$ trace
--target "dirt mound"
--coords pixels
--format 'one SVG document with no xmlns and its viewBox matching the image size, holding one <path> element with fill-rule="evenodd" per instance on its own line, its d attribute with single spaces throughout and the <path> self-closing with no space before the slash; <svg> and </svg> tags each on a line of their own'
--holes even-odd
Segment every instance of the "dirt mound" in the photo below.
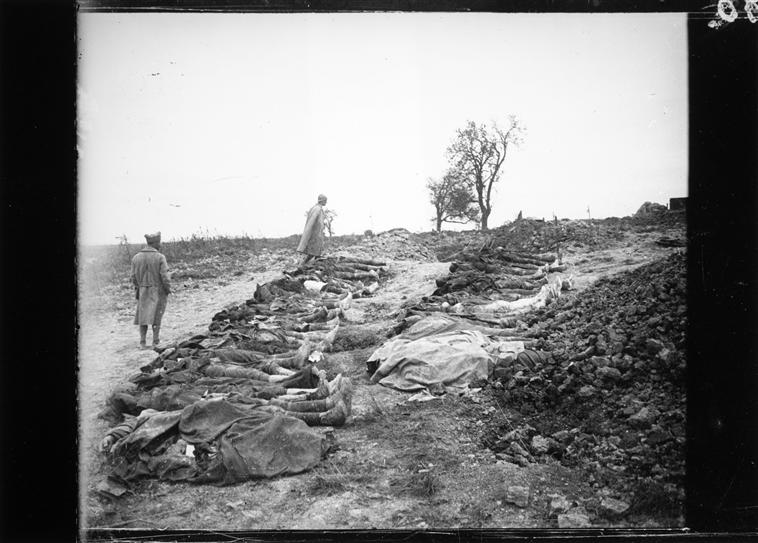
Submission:
<svg viewBox="0 0 758 543">
<path fill-rule="evenodd" d="M 640 207 L 634 216 L 637 217 L 645 217 L 653 215 L 659 215 L 664 214 L 669 210 L 666 206 L 658 203 L 644 202 Z"/>
<path fill-rule="evenodd" d="M 514 462 L 529 462 L 539 455 L 551 455 L 570 465 L 582 465 L 590 470 L 596 485 L 631 487 L 621 489 L 637 494 L 637 507 L 645 502 L 638 489 L 659 488 L 661 498 L 655 503 L 678 503 L 684 472 L 685 402 L 686 258 L 680 252 L 630 272 L 601 280 L 582 293 L 563 297 L 530 316 L 528 335 L 538 339 L 535 348 L 549 354 L 541 365 L 530 368 L 516 364 L 495 368 L 501 404 L 518 410 L 527 417 L 518 429 L 493 428 L 485 441 L 489 447 L 508 456 Z"/>
<path fill-rule="evenodd" d="M 493 247 L 501 247 L 508 250 L 517 251 L 550 252 L 563 252 L 571 248 L 583 248 L 593 251 L 621 246 L 630 235 L 642 231 L 646 228 L 665 227 L 685 224 L 686 218 L 684 212 L 671 212 L 665 211 L 638 215 L 640 216 L 619 218 L 614 217 L 598 220 L 572 220 L 548 221 L 532 219 L 522 219 L 491 230 L 489 244 Z"/>
<path fill-rule="evenodd" d="M 433 251 L 423 244 L 423 238 L 417 234 L 413 234 L 404 228 L 396 228 L 374 235 L 366 235 L 358 239 L 348 248 L 341 248 L 334 252 L 334 256 L 347 256 L 365 258 L 376 258 L 396 260 L 409 260 L 432 261 L 437 259 Z"/>
</svg>

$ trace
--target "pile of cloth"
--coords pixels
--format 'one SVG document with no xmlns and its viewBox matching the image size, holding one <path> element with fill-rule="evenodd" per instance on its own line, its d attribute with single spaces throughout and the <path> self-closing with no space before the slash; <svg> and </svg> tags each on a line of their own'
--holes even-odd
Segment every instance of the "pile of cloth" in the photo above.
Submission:
<svg viewBox="0 0 758 543">
<path fill-rule="evenodd" d="M 156 350 L 158 354 L 124 385 L 113 391 L 101 416 L 114 424 L 100 444 L 112 465 L 111 479 L 125 483 L 146 477 L 177 481 L 229 484 L 253 478 L 299 473 L 316 465 L 330 449 L 330 434 L 317 426 L 340 427 L 351 414 L 352 382 L 341 374 L 329 381 L 325 372 L 316 367 L 329 350 L 339 327 L 340 320 L 355 296 L 365 296 L 375 291 L 386 272 L 382 263 L 363 264 L 342 259 L 319 259 L 306 268 L 284 273 L 280 278 L 258 286 L 253 297 L 242 304 L 230 305 L 213 316 L 208 332 Z M 366 287 L 358 277 L 348 278 L 341 274 L 362 272 L 355 265 L 372 266 L 370 277 L 375 280 Z M 317 289 L 308 283 L 318 280 L 324 285 Z"/>
</svg>

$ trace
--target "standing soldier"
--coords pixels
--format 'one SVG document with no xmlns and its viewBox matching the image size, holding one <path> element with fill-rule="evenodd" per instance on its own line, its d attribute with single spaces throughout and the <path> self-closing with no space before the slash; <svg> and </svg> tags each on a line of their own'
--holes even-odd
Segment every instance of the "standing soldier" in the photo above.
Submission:
<svg viewBox="0 0 758 543">
<path fill-rule="evenodd" d="M 327 197 L 322 194 L 318 196 L 318 202 L 308 212 L 306 223 L 297 251 L 304 254 L 301 267 L 314 258 L 322 254 L 324 243 L 324 236 L 325 214 L 323 207 L 327 201 Z"/>
<path fill-rule="evenodd" d="M 152 325 L 153 341 L 153 347 L 158 346 L 161 322 L 167 303 L 167 298 L 170 293 L 170 286 L 167 263 L 165 256 L 159 252 L 160 248 L 161 235 L 159 232 L 145 235 L 147 245 L 132 258 L 131 277 L 136 293 L 136 297 L 138 301 L 134 323 L 140 327 L 140 348 L 146 349 L 146 338 L 148 325 Z"/>
</svg>

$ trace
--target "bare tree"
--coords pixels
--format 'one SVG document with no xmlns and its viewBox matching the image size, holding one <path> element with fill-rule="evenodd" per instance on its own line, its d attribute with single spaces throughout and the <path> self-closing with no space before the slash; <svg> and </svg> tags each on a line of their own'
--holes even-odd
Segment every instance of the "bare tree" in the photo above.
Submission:
<svg viewBox="0 0 758 543">
<path fill-rule="evenodd" d="M 330 238 L 331 238 L 333 234 L 332 223 L 337 214 L 334 210 L 330 209 L 324 210 L 324 222 L 325 226 Z"/>
<path fill-rule="evenodd" d="M 466 182 L 465 178 L 458 171 L 450 170 L 439 180 L 429 178 L 427 184 L 430 196 L 430 202 L 435 208 L 436 231 L 440 231 L 443 222 L 464 224 L 470 222 L 479 222 L 479 210 L 476 205 L 476 199 L 473 194 L 471 188 Z"/>
<path fill-rule="evenodd" d="M 501 129 L 493 122 L 489 127 L 484 124 L 479 125 L 469 120 L 465 128 L 457 130 L 454 141 L 447 150 L 448 158 L 453 166 L 464 175 L 467 181 L 474 189 L 481 216 L 481 230 L 488 230 L 488 219 L 492 210 L 491 199 L 492 187 L 500 179 L 501 167 L 505 159 L 509 145 L 518 145 L 522 142 L 525 130 L 515 116 L 509 116 L 508 126 L 505 130 Z"/>
</svg>

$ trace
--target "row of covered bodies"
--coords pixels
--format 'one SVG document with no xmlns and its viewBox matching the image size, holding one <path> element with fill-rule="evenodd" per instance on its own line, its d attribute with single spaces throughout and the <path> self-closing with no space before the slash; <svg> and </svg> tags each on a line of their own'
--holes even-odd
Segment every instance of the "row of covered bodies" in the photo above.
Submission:
<svg viewBox="0 0 758 543">
<path fill-rule="evenodd" d="M 109 481 L 121 485 L 145 477 L 167 480 L 229 484 L 254 478 L 299 473 L 316 465 L 328 453 L 334 439 L 330 429 L 345 424 L 351 416 L 352 382 L 341 374 L 330 379 L 318 366 L 329 350 L 352 299 L 373 294 L 387 270 L 384 262 L 343 258 L 321 258 L 258 287 L 252 299 L 227 307 L 213 316 L 207 333 L 158 349 L 157 357 L 111 394 L 101 416 L 114 424 L 100 443 L 111 467 Z"/>
<path fill-rule="evenodd" d="M 408 392 L 420 392 L 436 395 L 449 391 L 463 393 L 489 380 L 494 373 L 497 377 L 521 373 L 526 379 L 550 355 L 533 349 L 534 341 L 523 318 L 529 312 L 549 304 L 564 291 L 572 288 L 572 278 L 562 273 L 566 270 L 556 255 L 507 250 L 492 239 L 475 248 L 469 247 L 457 254 L 450 266 L 448 275 L 436 280 L 436 288 L 431 295 L 406 302 L 397 313 L 397 324 L 390 332 L 390 339 L 372 354 L 367 363 L 372 382 Z"/>
</svg>

